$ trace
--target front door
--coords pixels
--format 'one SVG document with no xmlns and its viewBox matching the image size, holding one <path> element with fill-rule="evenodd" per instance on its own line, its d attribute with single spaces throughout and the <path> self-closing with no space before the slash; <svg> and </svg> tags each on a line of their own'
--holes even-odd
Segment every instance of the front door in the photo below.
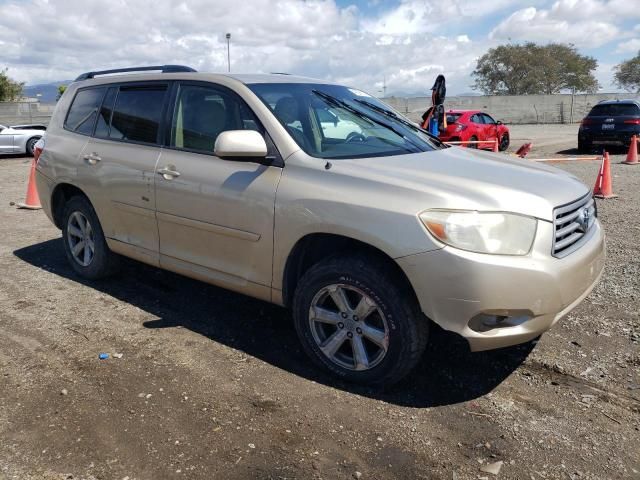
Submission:
<svg viewBox="0 0 640 480">
<path fill-rule="evenodd" d="M 252 129 L 264 133 L 263 129 L 248 106 L 235 93 L 224 87 L 211 84 L 181 83 L 176 89 L 168 144 L 161 154 L 155 176 L 157 217 L 160 240 L 160 264 L 165 268 L 188 274 L 219 285 L 269 300 L 272 271 L 274 206 L 276 190 L 282 171 L 280 167 L 269 166 L 248 160 L 226 160 L 216 157 L 213 152 L 217 135 L 226 130 Z"/>
<path fill-rule="evenodd" d="M 498 138 L 497 125 L 496 121 L 492 117 L 487 114 L 482 113 L 482 115 L 485 126 L 486 138 L 488 140 L 494 140 Z"/>
<path fill-rule="evenodd" d="M 13 146 L 14 137 L 13 133 L 8 133 L 12 131 L 12 130 L 6 127 L 0 127 L 0 153 L 10 153 L 14 151 L 14 144 Z"/>
</svg>

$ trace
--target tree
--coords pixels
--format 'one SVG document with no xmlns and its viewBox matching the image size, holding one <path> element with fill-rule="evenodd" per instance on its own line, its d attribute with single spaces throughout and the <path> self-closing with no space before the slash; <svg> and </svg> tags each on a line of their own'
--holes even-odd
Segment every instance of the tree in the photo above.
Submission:
<svg viewBox="0 0 640 480">
<path fill-rule="evenodd" d="M 18 99 L 22 94 L 24 83 L 20 83 L 13 80 L 7 75 L 7 69 L 5 68 L 4 70 L 0 70 L 0 101 L 14 101 Z"/>
<path fill-rule="evenodd" d="M 58 101 L 64 93 L 67 87 L 66 85 L 59 85 L 57 88 L 58 92 L 57 94 L 56 101 Z"/>
<path fill-rule="evenodd" d="M 640 50 L 635 57 L 625 61 L 614 67 L 614 74 L 615 82 L 619 87 L 629 91 L 635 90 L 636 92 L 640 93 Z"/>
<path fill-rule="evenodd" d="M 544 46 L 529 42 L 521 45 L 513 44 L 499 46 L 491 49 L 479 59 L 472 75 L 475 79 L 474 87 L 490 95 L 554 94 L 564 90 L 571 90 L 581 92 L 596 92 L 599 85 L 592 72 L 597 68 L 597 61 L 592 57 L 581 55 L 573 45 L 552 43 Z"/>
</svg>

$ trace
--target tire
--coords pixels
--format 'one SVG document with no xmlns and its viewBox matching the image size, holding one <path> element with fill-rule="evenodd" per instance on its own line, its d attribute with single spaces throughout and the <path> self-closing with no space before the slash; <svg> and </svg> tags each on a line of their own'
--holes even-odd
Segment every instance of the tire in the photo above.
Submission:
<svg viewBox="0 0 640 480">
<path fill-rule="evenodd" d="M 119 266 L 119 257 L 108 248 L 99 220 L 91 204 L 85 196 L 74 196 L 64 206 L 62 232 L 64 248 L 68 261 L 75 272 L 83 278 L 94 280 L 106 277 L 116 272 Z M 83 243 L 74 256 L 73 250 L 79 243 Z M 83 221 L 88 221 L 89 228 L 83 227 Z M 90 244 L 94 246 L 91 253 Z"/>
<path fill-rule="evenodd" d="M 388 265 L 372 256 L 357 255 L 331 257 L 311 267 L 301 279 L 294 294 L 293 315 L 297 333 L 304 349 L 314 363 L 345 381 L 376 386 L 389 386 L 399 381 L 415 367 L 424 352 L 428 335 L 428 320 L 423 316 L 415 298 L 406 281 L 397 274 L 393 275 Z M 346 299 L 349 306 L 345 309 L 340 309 L 333 295 Z M 368 364 L 356 361 L 356 351 L 363 352 Z M 323 353 L 338 343 L 342 346 L 332 355 Z M 357 309 L 366 296 L 365 304 L 372 313 L 366 314 L 367 308 Z M 363 318 L 353 318 L 356 313 L 362 313 Z M 338 338 L 337 342 L 328 341 Z"/>
<path fill-rule="evenodd" d="M 583 154 L 590 153 L 593 147 L 592 146 L 591 142 L 584 141 L 578 140 L 578 152 Z"/>
<path fill-rule="evenodd" d="M 505 133 L 501 138 L 499 144 L 499 151 L 506 151 L 508 148 L 510 144 L 510 140 L 509 135 Z"/>
<path fill-rule="evenodd" d="M 478 144 L 476 143 L 471 143 L 467 145 L 469 147 L 467 148 L 478 149 Z M 478 141 L 478 138 L 475 136 L 471 136 L 468 141 L 473 142 Z"/>
<path fill-rule="evenodd" d="M 39 141 L 40 137 L 32 137 L 27 141 L 26 146 L 26 154 L 33 157 L 34 156 L 35 144 Z"/>
</svg>

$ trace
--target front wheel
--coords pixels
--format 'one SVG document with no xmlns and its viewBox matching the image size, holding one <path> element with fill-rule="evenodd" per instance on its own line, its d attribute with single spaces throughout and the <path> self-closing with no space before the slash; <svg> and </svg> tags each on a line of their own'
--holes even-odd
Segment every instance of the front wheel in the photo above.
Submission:
<svg viewBox="0 0 640 480">
<path fill-rule="evenodd" d="M 360 256 L 337 256 L 316 264 L 302 278 L 295 292 L 293 311 L 296 329 L 305 351 L 315 363 L 337 376 L 347 381 L 378 386 L 393 384 L 409 373 L 419 360 L 425 348 L 428 331 L 428 324 L 406 282 L 397 275 L 389 275 L 389 266 L 370 257 Z"/>
<path fill-rule="evenodd" d="M 90 202 L 84 196 L 74 196 L 65 204 L 62 233 L 65 253 L 72 268 L 81 276 L 88 279 L 97 279 L 105 277 L 115 272 L 119 265 L 119 257 L 111 251 L 107 245 L 99 220 Z"/>
<path fill-rule="evenodd" d="M 505 134 L 500 138 L 499 145 L 499 151 L 506 151 L 510 144 L 509 134 Z"/>
</svg>

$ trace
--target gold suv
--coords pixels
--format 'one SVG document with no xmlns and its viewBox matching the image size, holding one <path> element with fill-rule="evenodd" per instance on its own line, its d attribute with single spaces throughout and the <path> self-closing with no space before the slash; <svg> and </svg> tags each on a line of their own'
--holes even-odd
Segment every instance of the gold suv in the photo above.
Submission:
<svg viewBox="0 0 640 480">
<path fill-rule="evenodd" d="M 45 146 L 37 165 L 37 188 L 46 214 L 61 231 L 68 262 L 79 275 L 93 280 L 115 272 L 121 255 L 292 309 L 297 331 L 306 352 L 319 365 L 349 381 L 387 385 L 400 379 L 416 365 L 426 345 L 429 320 L 466 338 L 472 350 L 492 349 L 529 341 L 544 332 L 579 303 L 597 283 L 604 266 L 605 242 L 590 190 L 574 177 L 558 170 L 508 156 L 446 146 L 379 100 L 353 88 L 311 79 L 282 75 L 223 75 L 198 73 L 185 66 L 160 66 L 85 73 L 70 85 L 59 101 L 46 134 Z"/>
</svg>

